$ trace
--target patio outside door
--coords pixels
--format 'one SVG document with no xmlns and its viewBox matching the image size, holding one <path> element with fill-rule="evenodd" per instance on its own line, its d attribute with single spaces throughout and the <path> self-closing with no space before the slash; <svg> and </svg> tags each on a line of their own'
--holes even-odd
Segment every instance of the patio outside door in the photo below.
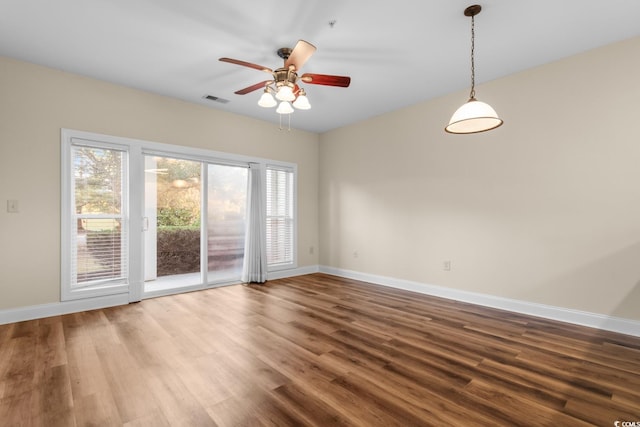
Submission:
<svg viewBox="0 0 640 427">
<path fill-rule="evenodd" d="M 245 219 L 247 188 L 247 167 L 226 165 L 154 155 L 145 155 L 145 237 L 144 248 L 145 292 L 159 293 L 166 291 L 173 292 L 181 288 L 196 289 L 214 285 L 237 282 L 240 278 L 244 254 Z"/>
</svg>

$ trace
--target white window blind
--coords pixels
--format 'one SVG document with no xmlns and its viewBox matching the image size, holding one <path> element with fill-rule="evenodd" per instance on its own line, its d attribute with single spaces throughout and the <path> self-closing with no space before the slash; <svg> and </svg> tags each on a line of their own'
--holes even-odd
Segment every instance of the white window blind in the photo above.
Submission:
<svg viewBox="0 0 640 427">
<path fill-rule="evenodd" d="M 294 174 L 292 170 L 267 167 L 266 174 L 266 222 L 267 263 L 269 267 L 279 266 L 287 266 L 294 263 Z"/>
<path fill-rule="evenodd" d="M 127 184 L 127 153 L 121 150 L 80 145 L 71 145 L 71 201 L 69 218 L 71 222 L 69 229 L 71 233 L 70 284 L 71 289 L 95 286 L 105 286 L 126 283 L 128 276 L 128 232 L 126 188 Z"/>
</svg>

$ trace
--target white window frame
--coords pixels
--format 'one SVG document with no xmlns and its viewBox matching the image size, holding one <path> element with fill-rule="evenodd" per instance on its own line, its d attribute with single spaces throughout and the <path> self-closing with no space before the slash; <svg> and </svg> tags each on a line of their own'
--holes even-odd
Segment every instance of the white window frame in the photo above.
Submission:
<svg viewBox="0 0 640 427">
<path fill-rule="evenodd" d="M 130 170 L 129 147 L 120 143 L 68 135 L 63 132 L 61 152 L 61 245 L 61 300 L 65 301 L 126 293 L 129 289 L 129 279 L 131 275 L 128 266 L 126 277 L 121 280 L 100 282 L 83 286 L 73 286 L 72 269 L 73 258 L 76 252 L 73 228 L 75 213 L 74 183 L 72 158 L 74 147 L 83 147 L 113 150 L 123 152 L 125 157 L 122 187 L 122 214 L 123 234 L 131 236 L 130 230 L 129 182 Z M 130 251 L 131 243 L 127 237 L 126 245 Z M 129 251 L 121 251 L 125 254 Z"/>
</svg>

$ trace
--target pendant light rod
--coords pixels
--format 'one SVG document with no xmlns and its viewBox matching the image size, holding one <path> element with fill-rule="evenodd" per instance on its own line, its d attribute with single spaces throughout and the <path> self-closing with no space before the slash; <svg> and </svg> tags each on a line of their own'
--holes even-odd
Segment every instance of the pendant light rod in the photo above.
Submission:
<svg viewBox="0 0 640 427">
<path fill-rule="evenodd" d="M 465 16 L 471 17 L 471 82 L 470 99 L 475 99 L 475 34 L 475 16 L 480 13 L 482 9 L 480 5 L 473 5 L 466 8 L 464 12 Z"/>
</svg>

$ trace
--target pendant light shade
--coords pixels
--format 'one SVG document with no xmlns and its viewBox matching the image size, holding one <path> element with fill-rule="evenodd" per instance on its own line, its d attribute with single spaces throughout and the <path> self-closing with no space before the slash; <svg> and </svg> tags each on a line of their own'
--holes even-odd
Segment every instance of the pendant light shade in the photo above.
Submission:
<svg viewBox="0 0 640 427">
<path fill-rule="evenodd" d="M 307 110 L 311 108 L 311 105 L 306 95 L 306 92 L 301 88 L 296 99 L 292 104 L 297 109 L 303 110 Z"/>
<path fill-rule="evenodd" d="M 268 90 L 265 90 L 258 102 L 258 105 L 265 108 L 269 108 L 273 107 L 277 105 L 277 102 Z"/>
<path fill-rule="evenodd" d="M 290 114 L 294 112 L 294 110 L 290 102 L 286 101 L 281 101 L 276 111 L 277 113 L 283 115 Z"/>
<path fill-rule="evenodd" d="M 474 17 L 481 12 L 481 5 L 473 5 L 465 8 L 464 15 L 471 17 L 471 90 L 469 100 L 454 112 L 454 113 L 445 129 L 446 132 L 456 134 L 468 134 L 482 132 L 497 128 L 504 123 L 498 116 L 495 110 L 489 105 L 483 102 L 478 101 L 475 97 L 475 62 L 474 58 L 475 44 L 475 22 Z"/>
<path fill-rule="evenodd" d="M 278 100 L 285 101 L 292 101 L 295 99 L 295 95 L 293 92 L 293 88 L 287 85 L 282 85 L 284 86 L 279 86 L 277 90 L 276 97 Z"/>
<path fill-rule="evenodd" d="M 503 124 L 503 122 L 498 116 L 496 112 L 490 105 L 472 98 L 456 110 L 450 120 L 448 126 L 444 129 L 450 133 L 460 134 L 477 133 L 493 129 Z"/>
</svg>

